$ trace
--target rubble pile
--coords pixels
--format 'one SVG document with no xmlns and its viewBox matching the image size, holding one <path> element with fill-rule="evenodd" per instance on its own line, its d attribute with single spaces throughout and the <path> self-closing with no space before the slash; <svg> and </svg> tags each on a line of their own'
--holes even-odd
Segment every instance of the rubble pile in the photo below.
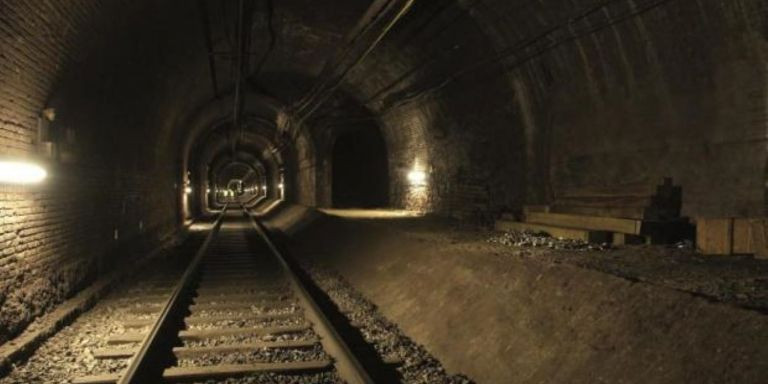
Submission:
<svg viewBox="0 0 768 384">
<path fill-rule="evenodd" d="M 496 233 L 488 239 L 488 242 L 498 244 L 509 246 L 525 248 L 546 248 L 560 250 L 593 251 L 605 251 L 611 249 L 611 245 L 606 243 L 600 244 L 594 244 L 579 240 L 552 237 L 544 232 L 522 231 L 506 232 Z"/>
</svg>

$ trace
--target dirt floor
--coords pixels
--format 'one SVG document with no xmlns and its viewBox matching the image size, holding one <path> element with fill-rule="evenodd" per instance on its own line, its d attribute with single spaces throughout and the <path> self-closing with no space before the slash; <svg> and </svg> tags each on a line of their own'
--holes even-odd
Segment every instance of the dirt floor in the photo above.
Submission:
<svg viewBox="0 0 768 384">
<path fill-rule="evenodd" d="M 404 213 L 366 215 L 359 211 L 333 211 L 333 217 L 298 207 L 290 207 L 268 217 L 271 226 L 288 234 L 292 255 L 308 258 L 337 270 L 413 339 L 421 343 L 453 373 L 463 373 L 480 383 L 765 383 L 768 376 L 768 322 L 761 312 L 768 309 L 768 263 L 747 258 L 719 258 L 698 256 L 689 248 L 639 246 L 601 251 L 571 250 L 511 246 L 488 241 L 499 234 L 447 220 L 414 216 Z"/>
</svg>

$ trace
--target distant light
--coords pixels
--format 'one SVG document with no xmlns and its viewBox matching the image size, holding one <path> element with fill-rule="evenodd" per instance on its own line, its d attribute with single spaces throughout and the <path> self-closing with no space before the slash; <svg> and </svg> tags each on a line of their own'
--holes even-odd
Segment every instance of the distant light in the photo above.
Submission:
<svg viewBox="0 0 768 384">
<path fill-rule="evenodd" d="M 209 188 L 207 188 L 206 191 L 206 193 L 211 193 L 211 189 Z"/>
<path fill-rule="evenodd" d="M 407 177 L 411 185 L 416 186 L 421 186 L 426 185 L 426 180 L 427 176 L 425 172 L 421 170 L 413 170 L 408 173 Z"/>
<path fill-rule="evenodd" d="M 47 173 L 45 169 L 36 164 L 23 162 L 2 161 L 0 164 L 0 182 L 6 183 L 23 184 L 39 183 L 47 177 Z"/>
<path fill-rule="evenodd" d="M 285 184 L 281 183 L 277 186 L 279 187 L 277 188 L 284 189 L 284 185 Z"/>
<path fill-rule="evenodd" d="M 188 194 L 192 194 L 193 191 L 191 186 L 186 186 L 184 190 L 185 193 Z"/>
<path fill-rule="evenodd" d="M 265 185 L 266 186 L 262 186 L 262 190 L 265 191 L 267 191 L 267 186 Z"/>
</svg>

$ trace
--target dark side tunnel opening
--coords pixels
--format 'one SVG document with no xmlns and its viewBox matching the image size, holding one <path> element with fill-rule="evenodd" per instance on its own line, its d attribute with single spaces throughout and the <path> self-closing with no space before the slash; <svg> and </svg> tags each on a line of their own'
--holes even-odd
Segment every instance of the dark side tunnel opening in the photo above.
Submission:
<svg viewBox="0 0 768 384">
<path fill-rule="evenodd" d="M 332 196 L 333 206 L 337 208 L 384 208 L 389 206 L 389 189 L 390 183 L 387 151 L 384 139 L 378 129 L 368 127 L 357 129 L 341 134 L 337 139 L 333 148 L 332 161 Z"/>
</svg>

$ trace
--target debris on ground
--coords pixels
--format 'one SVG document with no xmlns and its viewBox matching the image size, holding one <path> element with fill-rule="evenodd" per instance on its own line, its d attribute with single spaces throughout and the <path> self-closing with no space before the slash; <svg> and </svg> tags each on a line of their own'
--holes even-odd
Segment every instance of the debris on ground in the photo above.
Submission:
<svg viewBox="0 0 768 384">
<path fill-rule="evenodd" d="M 606 243 L 599 244 L 586 242 L 581 240 L 568 239 L 553 237 L 543 232 L 525 231 L 511 231 L 507 232 L 494 233 L 487 241 L 491 243 L 524 248 L 546 248 L 560 250 L 593 251 L 606 251 L 612 248 L 610 244 Z"/>
</svg>

